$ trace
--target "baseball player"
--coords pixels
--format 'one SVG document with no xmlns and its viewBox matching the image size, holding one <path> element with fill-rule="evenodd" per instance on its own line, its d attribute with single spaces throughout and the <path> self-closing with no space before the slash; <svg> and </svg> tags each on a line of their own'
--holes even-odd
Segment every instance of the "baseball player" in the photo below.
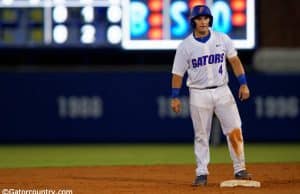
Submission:
<svg viewBox="0 0 300 194">
<path fill-rule="evenodd" d="M 181 109 L 181 103 L 178 97 L 182 86 L 182 78 L 187 71 L 187 86 L 189 87 L 190 103 L 190 110 L 194 131 L 194 150 L 197 164 L 196 173 L 196 177 L 192 186 L 203 186 L 207 184 L 207 177 L 209 173 L 207 167 L 210 159 L 209 146 L 209 141 L 213 112 L 219 118 L 223 132 L 226 136 L 230 155 L 233 162 L 234 177 L 237 179 L 251 179 L 251 175 L 247 171 L 245 165 L 245 161 L 243 139 L 241 127 L 241 121 L 235 100 L 228 86 L 228 74 L 226 64 L 226 58 L 227 58 L 240 84 L 239 93 L 239 99 L 243 101 L 249 98 L 250 94 L 247 83 L 244 69 L 231 40 L 226 34 L 214 31 L 209 28 L 213 22 L 213 17 L 209 8 L 204 5 L 197 5 L 191 9 L 190 21 L 193 31 L 177 48 L 172 70 L 172 94 L 171 107 L 174 112 L 178 113 Z"/>
</svg>

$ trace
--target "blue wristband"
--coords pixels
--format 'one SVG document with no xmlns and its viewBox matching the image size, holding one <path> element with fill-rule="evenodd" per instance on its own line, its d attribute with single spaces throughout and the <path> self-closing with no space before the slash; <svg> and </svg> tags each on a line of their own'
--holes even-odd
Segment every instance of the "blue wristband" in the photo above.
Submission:
<svg viewBox="0 0 300 194">
<path fill-rule="evenodd" d="M 179 97 L 180 89 L 181 88 L 172 88 L 172 92 L 171 97 L 174 98 L 178 98 Z"/>
<path fill-rule="evenodd" d="M 246 75 L 244 74 L 242 74 L 236 78 L 238 79 L 240 85 L 242 85 L 247 84 Z"/>
</svg>

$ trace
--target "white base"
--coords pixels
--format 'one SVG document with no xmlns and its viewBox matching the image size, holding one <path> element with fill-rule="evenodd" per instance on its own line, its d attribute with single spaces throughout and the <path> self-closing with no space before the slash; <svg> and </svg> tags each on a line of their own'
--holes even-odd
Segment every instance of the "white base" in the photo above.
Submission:
<svg viewBox="0 0 300 194">
<path fill-rule="evenodd" d="M 220 183 L 220 187 L 234 187 L 238 186 L 249 187 L 259 187 L 261 186 L 260 182 L 251 180 L 227 180 L 225 181 L 224 181 Z"/>
</svg>

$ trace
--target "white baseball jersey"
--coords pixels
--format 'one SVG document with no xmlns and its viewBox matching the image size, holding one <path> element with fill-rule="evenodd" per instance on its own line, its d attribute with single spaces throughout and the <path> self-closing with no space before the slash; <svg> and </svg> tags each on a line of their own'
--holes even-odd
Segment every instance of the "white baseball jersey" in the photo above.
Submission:
<svg viewBox="0 0 300 194">
<path fill-rule="evenodd" d="M 173 65 L 172 73 L 182 76 L 187 71 L 188 75 L 187 82 L 187 86 L 191 88 L 199 88 L 199 89 L 212 86 L 220 86 L 226 84 L 228 81 L 228 73 L 226 67 L 226 57 L 230 58 L 237 55 L 237 52 L 233 45 L 232 41 L 226 34 L 210 30 L 210 38 L 204 43 L 197 41 L 191 33 L 187 38 L 184 39 L 177 49 Z"/>
</svg>

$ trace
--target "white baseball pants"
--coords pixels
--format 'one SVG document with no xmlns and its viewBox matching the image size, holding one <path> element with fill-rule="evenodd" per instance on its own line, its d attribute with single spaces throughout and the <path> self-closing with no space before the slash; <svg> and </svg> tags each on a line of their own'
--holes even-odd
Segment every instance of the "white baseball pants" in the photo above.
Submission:
<svg viewBox="0 0 300 194">
<path fill-rule="evenodd" d="M 235 100 L 228 86 L 229 85 L 225 85 L 214 89 L 207 89 L 203 90 L 199 89 L 194 89 L 190 88 L 190 108 L 191 116 L 193 124 L 194 132 L 194 151 L 195 153 L 197 166 L 196 171 L 197 176 L 201 175 L 205 175 L 210 174 L 207 167 L 210 160 L 209 145 L 209 141 L 211 130 L 212 121 L 213 113 L 215 113 L 219 120 L 222 128 L 223 134 L 226 135 L 230 156 L 233 162 L 234 173 L 245 169 L 245 161 L 243 139 L 241 129 L 241 121 L 240 117 Z"/>
</svg>

